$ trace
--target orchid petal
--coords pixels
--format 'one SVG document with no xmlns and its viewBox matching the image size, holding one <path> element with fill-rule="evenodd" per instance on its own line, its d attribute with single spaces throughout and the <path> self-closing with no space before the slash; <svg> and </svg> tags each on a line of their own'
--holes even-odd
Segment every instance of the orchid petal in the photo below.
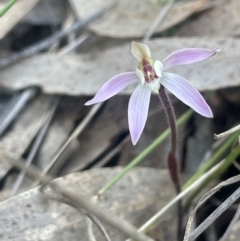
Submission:
<svg viewBox="0 0 240 241">
<path fill-rule="evenodd" d="M 143 73 L 140 69 L 136 69 L 136 74 L 140 80 L 142 84 L 142 86 L 145 82 L 145 78 Z"/>
<path fill-rule="evenodd" d="M 212 56 L 218 52 L 219 50 L 220 49 L 214 50 L 207 49 L 201 48 L 185 48 L 187 49 L 182 49 L 174 52 L 168 56 L 163 60 L 164 68 L 165 69 L 167 69 L 173 66 L 191 64 L 196 62 L 201 61 L 208 58 Z"/>
<path fill-rule="evenodd" d="M 149 48 L 146 44 L 138 43 L 139 42 L 132 41 L 131 44 L 131 51 L 135 58 L 140 62 L 141 62 L 144 57 L 149 58 L 151 58 L 151 53 Z"/>
<path fill-rule="evenodd" d="M 205 117 L 212 118 L 213 114 L 210 108 L 202 96 L 198 91 L 191 83 L 181 76 L 171 73 L 169 73 L 163 72 L 163 76 L 161 79 L 161 84 L 165 87 L 184 103 L 189 106 L 198 113 Z"/>
<path fill-rule="evenodd" d="M 161 62 L 158 60 L 157 59 L 154 63 L 154 69 L 156 73 L 156 75 L 160 78 L 162 76 L 163 66 L 162 62 Z"/>
<path fill-rule="evenodd" d="M 147 119 L 150 100 L 151 92 L 150 88 L 149 88 L 145 85 L 143 85 L 139 84 L 136 88 L 131 96 L 129 101 L 128 112 L 128 116 L 129 128 L 132 141 L 133 145 L 135 145 L 138 141 L 144 128 Z"/>
<path fill-rule="evenodd" d="M 94 98 L 86 102 L 85 105 L 90 105 L 105 101 L 118 93 L 122 90 L 128 85 L 138 80 L 138 77 L 135 72 L 126 72 L 117 75 L 113 77 L 104 84 L 98 91 L 94 97 Z"/>
</svg>

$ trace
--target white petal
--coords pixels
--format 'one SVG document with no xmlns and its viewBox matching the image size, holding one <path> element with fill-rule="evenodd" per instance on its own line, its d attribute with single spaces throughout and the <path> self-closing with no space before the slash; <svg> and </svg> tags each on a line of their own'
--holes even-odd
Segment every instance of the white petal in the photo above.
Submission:
<svg viewBox="0 0 240 241">
<path fill-rule="evenodd" d="M 144 85 L 139 84 L 136 88 L 131 96 L 129 103 L 128 110 L 128 116 L 129 128 L 132 141 L 133 145 L 135 145 L 139 139 L 146 123 L 147 118 L 148 114 L 150 99 L 151 94 L 151 90 L 147 87 Z"/>
<path fill-rule="evenodd" d="M 140 69 L 136 69 L 136 74 L 139 78 L 142 84 L 142 86 L 145 82 L 144 74 L 143 73 Z"/>
<path fill-rule="evenodd" d="M 208 49 L 200 48 L 187 48 L 185 49 L 181 49 L 172 53 L 163 60 L 164 68 L 165 70 L 171 67 L 179 65 L 183 65 L 190 64 L 200 61 L 204 60 L 214 55 L 218 52 L 219 52 L 219 49 L 212 50 Z"/>
<path fill-rule="evenodd" d="M 131 51 L 135 58 L 140 62 L 142 61 L 143 57 L 150 58 L 151 58 L 151 55 L 149 47 L 145 44 L 137 43 L 139 42 L 132 41 L 131 44 Z"/>
<path fill-rule="evenodd" d="M 86 102 L 85 105 L 90 105 L 105 101 L 118 93 L 130 84 L 138 80 L 138 77 L 135 72 L 126 72 L 117 75 L 113 77 L 104 84 L 98 91 L 94 97 L 94 98 Z"/>
<path fill-rule="evenodd" d="M 208 105 L 202 96 L 198 91 L 191 83 L 181 76 L 171 73 L 164 72 L 162 77 L 161 80 L 161 84 L 171 92 L 179 99 L 184 103 L 190 107 L 201 115 L 209 118 L 213 118 L 213 114 L 210 107 Z"/>
<path fill-rule="evenodd" d="M 156 73 L 159 78 L 162 76 L 163 66 L 163 64 L 158 60 L 157 59 L 154 63 L 154 69 Z"/>
</svg>

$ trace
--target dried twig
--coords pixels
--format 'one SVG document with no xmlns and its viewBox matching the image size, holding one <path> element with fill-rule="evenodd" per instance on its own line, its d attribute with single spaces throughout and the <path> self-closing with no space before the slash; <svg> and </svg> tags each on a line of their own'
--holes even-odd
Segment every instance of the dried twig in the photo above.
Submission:
<svg viewBox="0 0 240 241">
<path fill-rule="evenodd" d="M 210 215 L 194 230 L 189 237 L 189 239 L 185 239 L 190 241 L 194 240 L 205 230 L 224 212 L 238 199 L 240 198 L 240 188 L 238 188 L 235 192 L 218 207 L 214 212 Z M 238 181 L 240 181 L 240 176 L 239 179 Z"/>
<path fill-rule="evenodd" d="M 223 187 L 237 182 L 240 181 L 240 175 L 237 175 L 223 182 L 222 182 L 205 194 L 200 200 L 195 208 L 192 212 L 189 218 L 186 228 L 184 239 L 184 241 L 188 241 L 196 239 L 205 229 L 223 213 L 228 207 L 240 197 L 240 188 L 236 191 L 224 202 L 206 219 L 191 233 L 191 228 L 197 209 L 206 201 L 213 195 Z"/>
<path fill-rule="evenodd" d="M 230 129 L 222 133 L 218 134 L 214 134 L 214 139 L 219 140 L 217 139 L 223 138 L 239 130 L 240 130 L 240 125 L 237 125 L 237 126 Z"/>
</svg>

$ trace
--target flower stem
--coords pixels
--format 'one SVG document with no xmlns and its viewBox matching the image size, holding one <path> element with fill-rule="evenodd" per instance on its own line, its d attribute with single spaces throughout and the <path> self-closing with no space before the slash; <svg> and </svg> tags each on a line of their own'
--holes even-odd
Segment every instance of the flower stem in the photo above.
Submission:
<svg viewBox="0 0 240 241">
<path fill-rule="evenodd" d="M 167 94 L 165 88 L 161 85 L 159 92 L 159 96 L 165 110 L 167 119 L 171 132 L 171 148 L 168 157 L 168 164 L 171 177 L 175 186 L 176 192 L 180 194 L 181 188 L 179 177 L 179 174 L 178 165 L 176 157 L 177 137 L 177 131 L 175 118 L 175 114 L 173 108 L 173 107 Z"/>
<path fill-rule="evenodd" d="M 181 186 L 179 176 L 179 169 L 177 160 L 176 156 L 177 140 L 177 130 L 174 110 L 168 95 L 163 85 L 161 85 L 159 91 L 159 97 L 162 103 L 165 110 L 167 119 L 171 132 L 171 148 L 168 157 L 168 166 L 171 178 L 175 187 L 177 196 L 181 191 Z M 178 225 L 177 234 L 179 238 L 181 234 L 182 216 L 182 208 L 181 201 L 180 199 L 177 205 L 178 219 Z"/>
</svg>

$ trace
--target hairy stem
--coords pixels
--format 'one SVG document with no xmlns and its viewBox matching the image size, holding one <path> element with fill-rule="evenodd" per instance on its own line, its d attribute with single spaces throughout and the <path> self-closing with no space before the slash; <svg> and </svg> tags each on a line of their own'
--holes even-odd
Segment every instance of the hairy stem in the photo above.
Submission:
<svg viewBox="0 0 240 241">
<path fill-rule="evenodd" d="M 159 92 L 159 96 L 165 110 L 167 119 L 171 132 L 171 149 L 168 156 L 168 164 L 171 177 L 175 186 L 177 194 L 178 193 L 180 193 L 181 189 L 181 187 L 179 179 L 179 174 L 178 165 L 176 157 L 177 139 L 177 131 L 175 119 L 175 114 L 172 105 L 164 87 L 161 85 Z"/>
<path fill-rule="evenodd" d="M 174 110 L 169 98 L 168 94 L 166 92 L 165 88 L 161 84 L 159 91 L 159 97 L 162 103 L 165 110 L 167 119 L 171 132 L 171 148 L 168 157 L 168 166 L 171 178 L 174 184 L 176 191 L 178 195 L 181 191 L 181 186 L 179 176 L 179 171 L 178 164 L 176 156 L 177 140 L 177 130 Z M 178 212 L 178 230 L 177 234 L 180 239 L 181 230 L 182 218 L 182 208 L 181 201 L 179 201 L 177 206 Z"/>
</svg>

